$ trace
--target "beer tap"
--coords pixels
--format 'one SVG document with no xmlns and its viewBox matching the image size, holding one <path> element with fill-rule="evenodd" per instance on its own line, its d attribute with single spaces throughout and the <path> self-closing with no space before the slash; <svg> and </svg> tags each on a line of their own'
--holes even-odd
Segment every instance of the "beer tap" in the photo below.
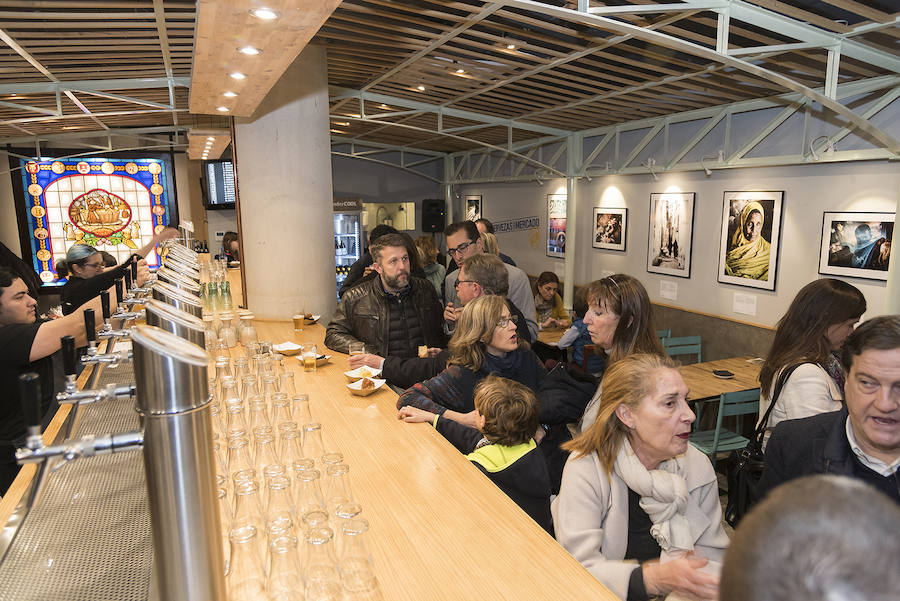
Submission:
<svg viewBox="0 0 900 601">
<path fill-rule="evenodd" d="M 55 445 L 45 445 L 41 436 L 40 401 L 40 379 L 36 373 L 30 372 L 19 376 L 20 391 L 23 414 L 27 432 L 25 446 L 17 449 L 16 460 L 21 465 L 32 463 L 40 464 L 39 469 L 27 501 L 26 517 L 39 496 L 48 471 L 48 460 L 58 457 L 62 458 L 62 462 L 54 465 L 53 472 L 67 462 L 78 458 L 138 449 L 143 447 L 143 432 L 136 431 L 98 436 L 88 436 Z"/>
<path fill-rule="evenodd" d="M 151 291 L 150 282 L 148 281 L 146 287 L 139 287 L 137 283 L 138 275 L 138 266 L 136 260 L 130 264 L 130 272 L 132 283 L 131 292 L 133 297 L 137 297 L 139 295 L 146 295 Z"/>
<path fill-rule="evenodd" d="M 88 343 L 87 354 L 81 357 L 81 361 L 83 365 L 103 363 L 107 364 L 111 367 L 115 367 L 121 362 L 132 358 L 131 351 L 116 353 L 98 354 L 96 344 L 97 334 L 95 330 L 95 317 L 93 309 L 84 309 L 84 316 L 85 326 Z"/>
<path fill-rule="evenodd" d="M 98 333 L 98 337 L 102 339 L 117 338 L 129 338 L 132 332 L 127 329 L 122 329 L 116 330 L 111 328 L 110 317 L 111 319 L 109 290 L 103 290 L 100 294 L 102 312 L 103 316 L 103 325 L 101 329 Z"/>
<path fill-rule="evenodd" d="M 125 306 L 131 306 L 144 303 L 144 301 L 126 297 L 124 293 L 127 288 L 126 280 L 128 276 L 126 272 L 126 278 L 121 278 L 116 280 L 115 289 L 117 301 L 117 310 L 111 317 L 117 319 L 121 319 L 123 323 L 128 320 L 141 318 L 143 312 L 126 312 L 124 309 Z"/>
<path fill-rule="evenodd" d="M 118 398 L 126 398 L 134 396 L 136 388 L 132 385 L 118 387 L 113 383 L 102 389 L 92 389 L 78 390 L 76 384 L 76 370 L 75 339 L 70 336 L 66 336 L 61 339 L 63 365 L 66 378 L 65 390 L 55 395 L 59 405 L 70 404 L 74 405 L 71 415 L 69 416 L 65 440 L 69 440 L 79 411 L 80 405 Z"/>
</svg>

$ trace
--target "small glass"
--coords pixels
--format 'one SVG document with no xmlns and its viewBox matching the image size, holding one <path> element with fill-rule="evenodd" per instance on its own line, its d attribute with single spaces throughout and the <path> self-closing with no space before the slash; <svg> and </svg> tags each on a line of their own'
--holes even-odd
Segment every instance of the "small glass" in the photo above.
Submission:
<svg viewBox="0 0 900 601">
<path fill-rule="evenodd" d="M 366 534 L 369 528 L 368 521 L 362 518 L 355 518 L 344 521 L 341 525 L 342 531 L 342 545 L 339 565 L 341 574 L 342 584 L 351 597 L 364 594 L 369 595 L 375 592 L 378 587 L 371 556 L 365 543 Z"/>
<path fill-rule="evenodd" d="M 365 344 L 362 342 L 350 342 L 349 345 L 349 355 L 353 356 L 354 355 L 359 355 L 365 353 Z"/>
<path fill-rule="evenodd" d="M 314 343 L 309 345 L 303 345 L 301 349 L 301 356 L 304 372 L 316 372 L 317 347 Z"/>
<path fill-rule="evenodd" d="M 305 601 L 340 601 L 342 597 L 341 583 L 334 554 L 332 548 L 332 531 L 328 528 L 314 528 L 307 534 L 304 563 L 305 571 Z"/>
<path fill-rule="evenodd" d="M 297 394 L 293 396 L 293 409 L 292 413 L 294 420 L 301 424 L 311 423 L 313 421 L 311 415 L 309 403 L 309 394 Z"/>
<path fill-rule="evenodd" d="M 293 325 L 295 331 L 298 332 L 303 330 L 305 310 L 300 309 L 294 313 L 292 317 Z"/>
</svg>

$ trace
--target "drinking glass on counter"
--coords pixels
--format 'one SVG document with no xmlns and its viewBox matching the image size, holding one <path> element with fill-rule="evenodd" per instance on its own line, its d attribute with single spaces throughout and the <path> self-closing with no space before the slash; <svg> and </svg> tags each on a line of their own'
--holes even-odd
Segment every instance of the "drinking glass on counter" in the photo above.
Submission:
<svg viewBox="0 0 900 601">
<path fill-rule="evenodd" d="M 365 346 L 363 342 L 350 342 L 349 345 L 349 355 L 359 355 L 365 353 Z"/>
<path fill-rule="evenodd" d="M 293 314 L 292 319 L 293 323 L 294 331 L 298 332 L 303 330 L 303 323 L 304 319 L 305 311 L 299 310 Z"/>
<path fill-rule="evenodd" d="M 317 348 L 315 344 L 309 344 L 301 346 L 301 357 L 303 364 L 304 372 L 315 372 L 316 368 Z"/>
</svg>

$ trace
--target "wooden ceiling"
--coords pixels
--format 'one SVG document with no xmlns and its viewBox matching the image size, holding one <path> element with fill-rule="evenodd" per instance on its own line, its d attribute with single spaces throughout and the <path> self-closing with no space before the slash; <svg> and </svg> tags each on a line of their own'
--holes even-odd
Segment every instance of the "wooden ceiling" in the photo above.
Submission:
<svg viewBox="0 0 900 601">
<path fill-rule="evenodd" d="M 415 0 L 343 0 L 312 40 L 327 47 L 333 133 L 335 137 L 448 152 L 469 149 L 485 144 L 501 145 L 556 132 L 569 132 L 785 93 L 795 86 L 818 91 L 827 86 L 829 47 L 840 44 L 834 84 L 900 73 L 900 4 L 895 0 L 735 0 L 725 40 L 716 8 L 730 4 L 724 0 L 590 0 L 588 14 L 575 12 L 578 4 L 563 0 L 437 1 Z M 12 145 L 134 133 L 137 137 L 174 133 L 172 144 L 185 149 L 187 129 L 227 129 L 227 116 L 189 114 L 189 94 L 198 14 L 195 0 L 0 0 L 0 139 Z M 216 39 L 215 21 L 198 25 Z"/>
</svg>

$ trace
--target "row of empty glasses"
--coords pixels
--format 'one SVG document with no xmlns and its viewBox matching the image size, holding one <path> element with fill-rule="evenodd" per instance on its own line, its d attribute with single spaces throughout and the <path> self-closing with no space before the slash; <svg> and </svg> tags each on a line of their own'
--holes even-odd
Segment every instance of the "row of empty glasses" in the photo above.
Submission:
<svg viewBox="0 0 900 601">
<path fill-rule="evenodd" d="M 367 544 L 368 521 L 361 516 L 362 508 L 353 496 L 350 484 L 350 468 L 343 460 L 343 454 L 330 446 L 321 426 L 311 415 L 308 395 L 296 391 L 293 372 L 285 367 L 283 357 L 273 353 L 268 342 L 245 344 L 246 355 L 217 354 L 209 383 L 212 407 L 217 475 L 216 483 L 225 553 L 226 582 L 230 601 L 269 600 L 326 601 L 381 598 Z"/>
</svg>

